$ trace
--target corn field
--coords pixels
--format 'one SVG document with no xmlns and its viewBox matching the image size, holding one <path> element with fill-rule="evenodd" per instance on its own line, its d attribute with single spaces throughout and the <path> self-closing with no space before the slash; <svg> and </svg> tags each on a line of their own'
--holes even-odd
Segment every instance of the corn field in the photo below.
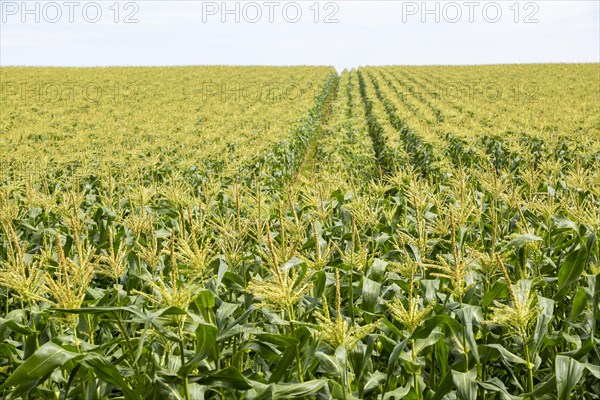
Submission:
<svg viewBox="0 0 600 400">
<path fill-rule="evenodd" d="M 391 399 L 437 400 L 600 399 L 600 113 L 598 64 L 456 67 L 362 67 L 337 74 L 333 68 L 323 67 L 0 68 L 3 84 L 0 147 L 0 397 L 8 399 Z M 83 98 L 77 90 L 50 101 L 38 92 L 50 82 L 55 87 L 94 85 L 110 89 L 109 95 Z"/>
</svg>

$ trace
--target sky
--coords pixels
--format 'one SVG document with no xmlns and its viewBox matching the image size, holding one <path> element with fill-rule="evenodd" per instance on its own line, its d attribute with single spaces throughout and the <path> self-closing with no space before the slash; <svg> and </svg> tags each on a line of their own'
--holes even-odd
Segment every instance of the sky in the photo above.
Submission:
<svg viewBox="0 0 600 400">
<path fill-rule="evenodd" d="M 600 1 L 565 1 L 555 0 L 533 1 L 367 1 L 363 0 L 325 1 L 177 1 L 169 0 L 101 1 L 16 1 L 0 0 L 0 65 L 77 66 L 148 65 L 334 65 L 338 70 L 365 65 L 433 65 L 564 62 L 600 62 Z"/>
</svg>

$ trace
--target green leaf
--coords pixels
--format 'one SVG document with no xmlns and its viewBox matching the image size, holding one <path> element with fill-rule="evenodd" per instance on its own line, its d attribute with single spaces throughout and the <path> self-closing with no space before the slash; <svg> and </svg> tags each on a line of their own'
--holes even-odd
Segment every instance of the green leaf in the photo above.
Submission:
<svg viewBox="0 0 600 400">
<path fill-rule="evenodd" d="M 224 302 L 221 303 L 216 311 L 216 325 L 220 327 L 225 326 L 228 320 L 239 307 L 240 309 L 240 304 L 236 304 Z"/>
<path fill-rule="evenodd" d="M 138 362 L 143 353 L 146 337 L 151 326 L 155 328 L 162 336 L 172 341 L 178 342 L 180 338 L 164 326 L 162 324 L 159 320 L 163 315 L 184 315 L 188 312 L 176 307 L 166 307 L 149 314 L 144 314 L 133 320 L 144 324 L 144 328 L 140 337 L 136 351 L 135 362 Z"/>
<path fill-rule="evenodd" d="M 215 287 L 219 287 L 228 269 L 228 265 L 225 261 L 224 257 L 219 257 L 218 261 L 219 263 L 217 271 Z"/>
<path fill-rule="evenodd" d="M 193 375 L 189 376 L 189 381 L 197 383 L 201 385 L 211 385 L 230 388 L 238 390 L 247 390 L 252 388 L 252 386 L 248 380 L 234 367 L 227 367 L 221 370 L 208 372 L 201 375 Z"/>
<path fill-rule="evenodd" d="M 435 357 L 437 362 L 440 369 L 440 373 L 443 377 L 447 374 L 449 367 L 449 361 L 448 356 L 450 349 L 448 343 L 446 343 L 442 337 L 434 346 Z"/>
<path fill-rule="evenodd" d="M 600 380 L 600 365 L 596 365 L 589 363 L 585 363 L 585 366 L 595 378 Z"/>
<path fill-rule="evenodd" d="M 76 353 L 68 351 L 53 342 L 48 342 L 40 347 L 35 353 L 21 364 L 8 378 L 0 387 L 0 391 L 13 386 L 17 386 L 11 396 L 16 397 L 31 387 L 36 386 L 41 379 L 66 363 L 72 360 L 83 358 L 83 354 Z"/>
<path fill-rule="evenodd" d="M 436 303 L 437 295 L 440 291 L 440 280 L 438 279 L 433 280 L 421 279 L 420 282 L 425 290 L 425 300 L 429 303 Z"/>
<path fill-rule="evenodd" d="M 551 217 L 554 221 L 558 230 L 572 230 L 578 233 L 579 229 L 579 228 L 577 224 L 569 219 L 561 215 L 555 215 Z"/>
<path fill-rule="evenodd" d="M 238 353 L 242 354 L 246 354 L 245 350 L 251 350 L 270 363 L 273 363 L 277 361 L 281 355 L 281 352 L 278 352 L 272 345 L 258 341 L 251 341 L 243 344 Z"/>
<path fill-rule="evenodd" d="M 482 319 L 481 314 L 481 310 L 477 307 L 466 305 L 457 312 L 463 321 L 463 325 L 466 338 L 472 354 L 478 364 L 480 361 L 479 354 L 477 345 L 473 329 L 474 322 Z"/>
<path fill-rule="evenodd" d="M 487 344 L 486 347 L 491 348 L 497 350 L 505 362 L 506 362 L 510 364 L 527 364 L 525 360 L 509 351 L 505 349 L 502 345 L 498 344 Z"/>
<path fill-rule="evenodd" d="M 534 396 L 538 396 L 548 394 L 556 394 L 556 378 L 553 373 L 552 376 L 539 384 L 535 386 L 534 390 L 532 392 L 524 393 L 523 396 L 537 398 Z"/>
<path fill-rule="evenodd" d="M 281 384 L 275 385 L 275 390 L 273 396 L 273 400 L 280 399 L 289 399 L 300 398 L 304 399 L 307 395 L 308 396 L 312 395 L 318 391 L 327 384 L 327 379 L 318 379 L 296 384 Z"/>
<path fill-rule="evenodd" d="M 390 321 L 385 317 L 382 317 L 381 320 L 396 336 L 401 337 L 402 337 L 402 332 Z"/>
<path fill-rule="evenodd" d="M 269 379 L 269 383 L 275 383 L 279 382 L 284 375 L 287 370 L 292 364 L 294 360 L 295 354 L 295 346 L 288 346 L 285 351 L 272 373 Z"/>
<path fill-rule="evenodd" d="M 377 282 L 381 282 L 384 278 L 385 273 L 386 269 L 388 263 L 384 260 L 377 258 L 375 258 L 369 270 L 368 277 Z"/>
<path fill-rule="evenodd" d="M 374 348 L 374 346 L 378 339 L 378 334 L 370 334 L 366 336 L 366 346 L 360 345 L 356 346 L 349 354 L 349 356 L 357 381 L 363 381 L 363 378 L 369 366 L 369 361 L 371 358 Z"/>
<path fill-rule="evenodd" d="M 491 305 L 494 300 L 508 296 L 508 289 L 505 282 L 498 280 L 482 297 L 481 302 L 482 307 L 487 307 Z"/>
<path fill-rule="evenodd" d="M 347 385 L 348 381 L 348 371 L 347 352 L 345 346 L 342 344 L 337 347 L 335 351 L 335 355 L 337 362 L 340 367 L 342 378 L 342 382 L 346 382 Z"/>
<path fill-rule="evenodd" d="M 573 358 L 561 355 L 556 355 L 555 362 L 556 386 L 558 398 L 560 400 L 567 400 L 571 398 L 571 393 L 581 378 L 585 369 L 585 365 L 573 359 Z"/>
<path fill-rule="evenodd" d="M 297 257 L 292 257 L 292 258 L 283 264 L 280 269 L 283 273 L 291 269 L 300 265 L 304 264 L 305 262 Z"/>
<path fill-rule="evenodd" d="M 584 270 L 588 256 L 588 251 L 585 243 L 581 241 L 579 249 L 575 250 L 566 257 L 559 270 L 558 277 L 558 284 L 559 288 L 554 297 L 555 300 L 562 300 L 566 292 L 572 284 L 578 280 Z"/>
<path fill-rule="evenodd" d="M 169 384 L 162 379 L 157 377 L 148 388 L 149 389 L 144 395 L 144 399 L 157 400 L 183 400 L 183 398 L 174 385 Z"/>
<path fill-rule="evenodd" d="M 139 393 L 131 389 L 126 383 L 118 369 L 108 360 L 106 358 L 94 353 L 88 353 L 81 362 L 85 366 L 93 371 L 96 376 L 103 381 L 108 383 L 122 390 L 123 394 L 126 399 L 140 399 L 141 397 Z"/>
<path fill-rule="evenodd" d="M 27 326 L 18 323 L 13 319 L 8 319 L 0 317 L 0 332 L 5 329 L 9 329 L 15 333 L 26 336 L 31 335 L 35 332 Z"/>
<path fill-rule="evenodd" d="M 216 357 L 216 340 L 218 331 L 217 327 L 211 324 L 205 323 L 199 323 L 197 327 L 195 332 L 196 346 L 196 350 L 199 354 L 203 354 L 207 357 Z"/>
<path fill-rule="evenodd" d="M 387 378 L 387 375 L 379 371 L 374 371 L 368 378 L 365 384 L 364 389 L 364 396 L 367 397 L 378 387 L 384 384 Z"/>
<path fill-rule="evenodd" d="M 190 385 L 189 383 L 189 388 L 190 398 L 196 400 L 203 400 L 205 399 L 204 395 L 207 389 L 209 389 L 205 386 L 202 386 L 196 383 L 191 383 Z"/>
<path fill-rule="evenodd" d="M 477 384 L 476 380 L 477 376 L 477 370 L 478 369 L 474 368 L 467 372 L 451 371 L 452 375 L 452 380 L 457 390 L 457 394 L 459 399 L 464 400 L 472 400 L 477 398 Z"/>
<path fill-rule="evenodd" d="M 196 355 L 178 370 L 178 375 L 181 376 L 189 375 L 202 361 L 208 357 L 213 359 L 216 358 L 217 345 L 216 342 L 217 328 L 213 325 L 205 323 L 199 323 L 195 331 L 196 347 Z"/>
<path fill-rule="evenodd" d="M 501 400 L 521 400 L 523 397 L 516 396 L 509 393 L 506 387 L 503 382 L 496 377 L 495 377 L 485 382 L 478 382 L 479 385 L 486 390 L 499 393 Z"/>
<path fill-rule="evenodd" d="M 377 300 L 379 296 L 381 288 L 381 284 L 370 279 L 366 277 L 363 277 L 362 294 L 362 300 L 363 310 L 369 313 L 373 313 L 377 304 Z M 369 324 L 373 319 L 372 315 L 365 314 L 365 321 Z"/>
<path fill-rule="evenodd" d="M 318 360 L 321 367 L 325 372 L 326 375 L 331 376 L 337 378 L 341 377 L 341 368 L 338 363 L 336 358 L 319 351 L 315 353 L 315 358 Z"/>
<path fill-rule="evenodd" d="M 404 387 L 399 387 L 392 391 L 385 394 L 383 398 L 385 400 L 400 400 L 405 398 L 408 394 L 410 392 L 411 386 L 412 385 L 408 384 Z"/>
<path fill-rule="evenodd" d="M 325 289 L 327 280 L 325 271 L 319 271 L 314 274 L 313 282 L 313 286 L 315 291 L 315 296 L 316 298 L 320 298 L 323 293 Z"/>
<path fill-rule="evenodd" d="M 399 357 L 402 350 L 405 346 L 405 341 L 402 341 L 397 343 L 394 347 L 392 352 L 388 360 L 387 371 L 388 377 L 388 381 L 392 376 L 396 362 Z"/>
<path fill-rule="evenodd" d="M 531 234 L 524 234 L 513 239 L 505 245 L 503 251 L 512 248 L 520 248 L 529 243 L 538 241 L 542 241 L 543 239 L 535 235 Z"/>
<path fill-rule="evenodd" d="M 196 298 L 196 301 L 200 308 L 209 309 L 215 306 L 215 301 L 214 294 L 209 290 L 204 290 L 200 291 Z"/>
<path fill-rule="evenodd" d="M 280 334 L 270 333 L 262 333 L 256 335 L 256 338 L 262 341 L 267 343 L 271 343 L 277 346 L 286 347 L 295 346 L 299 344 L 299 340 L 294 337 Z"/>
<path fill-rule="evenodd" d="M 461 326 L 459 322 L 455 319 L 447 315 L 436 315 L 428 318 L 419 326 L 411 336 L 410 339 L 422 339 L 427 338 L 434 329 L 439 326 L 445 328 L 447 334 L 449 329 L 452 332 L 461 332 Z"/>
<path fill-rule="evenodd" d="M 286 384 L 272 384 L 255 398 L 255 400 L 263 400 L 270 399 L 274 400 L 281 399 L 303 399 L 307 396 L 313 395 L 326 385 L 328 381 L 327 379 L 319 379 L 317 380 L 313 380 L 302 383 Z"/>
<path fill-rule="evenodd" d="M 572 322 L 576 320 L 581 314 L 585 308 L 587 303 L 587 296 L 584 287 L 579 287 L 572 301 L 571 314 L 570 312 L 569 320 Z"/>
<path fill-rule="evenodd" d="M 452 374 L 453 370 L 451 370 L 445 374 L 435 391 L 433 398 L 433 400 L 439 400 L 443 398 L 443 396 L 450 392 L 453 388 L 454 384 L 453 383 L 453 378 Z"/>
<path fill-rule="evenodd" d="M 402 361 L 402 369 L 410 374 L 415 375 L 415 374 L 420 375 L 423 365 L 421 362 L 414 360 L 410 351 L 400 353 L 399 359 Z"/>
<path fill-rule="evenodd" d="M 537 354 L 537 353 L 548 330 L 548 327 L 553 317 L 554 301 L 538 295 L 538 303 L 541 307 L 541 311 L 538 315 L 536 322 L 536 326 L 534 330 L 533 345 L 533 354 Z"/>
<path fill-rule="evenodd" d="M 417 355 L 426 348 L 436 343 L 444 336 L 440 328 L 435 328 L 426 339 L 417 339 L 414 343 L 414 350 Z"/>
</svg>

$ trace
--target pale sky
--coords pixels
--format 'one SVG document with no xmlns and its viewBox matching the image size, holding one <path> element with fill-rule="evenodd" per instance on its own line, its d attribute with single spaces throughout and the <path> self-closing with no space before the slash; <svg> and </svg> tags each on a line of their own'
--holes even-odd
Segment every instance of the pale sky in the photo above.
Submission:
<svg viewBox="0 0 600 400">
<path fill-rule="evenodd" d="M 364 65 L 484 64 L 497 63 L 583 62 L 600 62 L 600 1 L 566 1 L 554 0 L 532 1 L 363 1 L 230 1 L 226 2 L 146 0 L 124 1 L 16 1 L 0 0 L 0 65 L 104 66 L 113 65 L 332 65 L 339 69 Z"/>
</svg>

